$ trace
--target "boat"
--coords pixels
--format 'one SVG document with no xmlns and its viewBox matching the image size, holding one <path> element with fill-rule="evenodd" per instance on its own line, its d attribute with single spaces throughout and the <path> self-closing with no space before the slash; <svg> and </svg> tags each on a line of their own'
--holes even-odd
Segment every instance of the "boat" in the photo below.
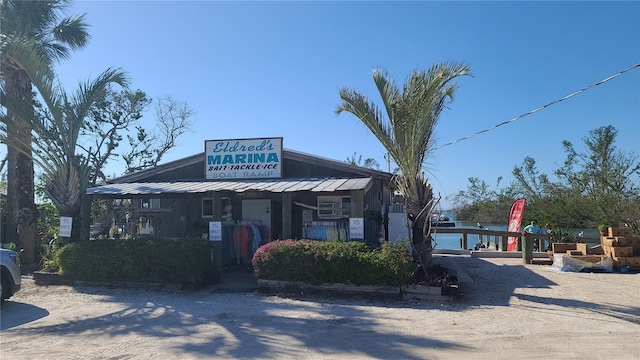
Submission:
<svg viewBox="0 0 640 360">
<path fill-rule="evenodd" d="M 433 214 L 431 217 L 431 226 L 434 227 L 455 227 L 455 222 L 450 220 L 451 219 L 443 214 Z"/>
</svg>

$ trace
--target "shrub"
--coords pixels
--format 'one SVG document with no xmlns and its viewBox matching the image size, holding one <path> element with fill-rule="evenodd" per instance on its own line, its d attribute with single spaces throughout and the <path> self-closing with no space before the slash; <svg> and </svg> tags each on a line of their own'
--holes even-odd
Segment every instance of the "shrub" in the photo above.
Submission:
<svg viewBox="0 0 640 360">
<path fill-rule="evenodd" d="M 364 285 L 397 285 L 406 284 L 411 277 L 415 268 L 406 244 L 384 243 L 380 249 L 373 249 L 361 242 L 317 241 L 311 240 L 277 240 L 262 246 L 255 253 L 252 262 L 257 277 L 264 279 L 307 282 L 315 284 L 324 283 L 338 283 Z"/>
<path fill-rule="evenodd" d="M 67 244 L 56 253 L 56 258 L 60 273 L 76 280 L 93 281 L 147 281 L 178 282 L 197 286 L 209 282 L 214 276 L 214 269 L 211 259 L 212 246 L 209 241 L 200 239 L 183 238 L 179 239 L 147 239 L 125 240 L 98 240 Z"/>
<path fill-rule="evenodd" d="M 550 244 L 553 243 L 574 243 L 578 242 L 578 238 L 572 233 L 567 230 L 557 229 L 553 229 L 549 234 L 548 240 Z"/>
<path fill-rule="evenodd" d="M 42 245 L 42 253 L 40 261 L 40 270 L 48 272 L 58 272 L 59 270 L 56 254 L 62 245 L 62 239 L 59 235 L 55 235 L 48 243 Z"/>
</svg>

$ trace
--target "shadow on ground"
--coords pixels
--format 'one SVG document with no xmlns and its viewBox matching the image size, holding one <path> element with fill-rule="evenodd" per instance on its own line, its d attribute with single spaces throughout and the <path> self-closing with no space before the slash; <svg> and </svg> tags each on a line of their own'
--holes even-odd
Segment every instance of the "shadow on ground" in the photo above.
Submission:
<svg viewBox="0 0 640 360">
<path fill-rule="evenodd" d="M 535 303 L 552 303 L 565 307 L 589 307 L 615 318 L 627 318 L 640 312 L 639 308 L 620 308 L 593 303 L 582 300 L 553 299 L 517 294 L 517 288 L 549 288 L 557 284 L 521 265 L 498 265 L 479 259 L 465 256 L 442 260 L 464 271 L 468 278 L 462 285 L 464 297 L 458 302 L 446 303 L 407 301 L 379 301 L 358 299 L 309 297 L 283 298 L 261 295 L 255 292 L 242 293 L 237 285 L 227 287 L 237 289 L 233 293 L 216 291 L 225 288 L 225 282 L 190 293 L 169 293 L 158 291 L 135 289 L 110 289 L 97 287 L 77 286 L 76 291 L 104 296 L 107 302 L 121 304 L 123 309 L 108 314 L 51 325 L 12 329 L 12 333 L 28 336 L 40 336 L 54 333 L 60 335 L 107 334 L 111 337 L 133 335 L 156 339 L 172 339 L 168 343 L 177 352 L 198 357 L 211 356 L 241 358 L 304 358 L 304 354 L 297 353 L 301 349 L 316 354 L 349 354 L 384 359 L 388 358 L 421 359 L 417 354 L 424 354 L 433 349 L 446 349 L 474 352 L 473 346 L 465 344 L 464 338 L 448 341 L 444 341 L 432 336 L 433 327 L 424 328 L 429 321 L 420 321 L 421 329 L 411 329 L 410 318 L 392 322 L 397 327 L 390 327 L 380 318 L 381 308 L 397 308 L 410 309 L 410 313 L 417 318 L 428 319 L 433 312 L 450 312 L 457 315 L 477 306 L 508 306 L 513 296 Z M 252 286 L 251 273 L 227 276 L 227 281 L 243 277 Z M 394 316 L 392 312 L 384 311 L 385 316 Z M 35 309 L 46 315 L 47 310 Z"/>
<path fill-rule="evenodd" d="M 422 359 L 416 354 L 432 349 L 451 349 L 471 351 L 471 347 L 456 341 L 443 341 L 431 337 L 425 331 L 409 335 L 400 329 L 383 327 L 374 310 L 386 304 L 374 303 L 364 305 L 360 302 L 344 300 L 322 301 L 286 299 L 254 293 L 238 294 L 213 294 L 206 289 L 190 294 L 143 293 L 133 289 L 115 289 L 106 301 L 124 304 L 124 309 L 100 316 L 78 319 L 57 324 L 13 329 L 11 334 L 22 336 L 41 336 L 53 334 L 63 337 L 105 334 L 114 339 L 135 335 L 155 341 L 165 339 L 176 348 L 172 352 L 202 356 L 242 358 L 296 358 L 301 348 L 314 353 L 363 354 L 373 358 Z M 106 295 L 108 291 L 80 289 L 87 293 Z M 123 345 L 122 349 L 131 348 L 131 353 L 117 356 L 135 356 L 136 348 Z M 134 291 L 143 296 L 133 296 Z"/>
<path fill-rule="evenodd" d="M 0 312 L 0 330 L 10 329 L 14 327 L 32 322 L 45 317 L 50 314 L 47 310 L 28 304 L 6 300 L 2 305 Z"/>
</svg>

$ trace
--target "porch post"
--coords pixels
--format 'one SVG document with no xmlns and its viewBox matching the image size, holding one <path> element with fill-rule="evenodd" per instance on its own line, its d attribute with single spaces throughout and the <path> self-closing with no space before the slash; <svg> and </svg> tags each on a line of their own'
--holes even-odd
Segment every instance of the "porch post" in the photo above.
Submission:
<svg viewBox="0 0 640 360">
<path fill-rule="evenodd" d="M 290 239 L 292 236 L 292 192 L 284 192 L 282 195 L 282 239 Z"/>
<path fill-rule="evenodd" d="M 214 268 L 216 272 L 215 277 L 215 282 L 220 282 L 223 267 L 222 264 L 222 241 L 216 241 L 212 244 L 214 255 L 212 259 L 214 262 Z M 222 204 L 221 197 L 219 192 L 211 192 L 212 202 L 212 220 L 217 221 L 222 221 Z"/>
<path fill-rule="evenodd" d="M 78 239 L 81 241 L 85 241 L 90 239 L 90 227 L 92 223 L 91 214 L 91 209 L 92 199 L 90 195 L 84 193 L 81 198 L 81 210 L 80 217 L 81 221 L 80 232 Z"/>
</svg>

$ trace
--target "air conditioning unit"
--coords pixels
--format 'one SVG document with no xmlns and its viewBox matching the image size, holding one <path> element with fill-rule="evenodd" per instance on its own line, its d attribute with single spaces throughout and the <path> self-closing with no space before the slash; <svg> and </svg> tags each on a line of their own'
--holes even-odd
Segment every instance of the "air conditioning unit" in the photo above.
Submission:
<svg viewBox="0 0 640 360">
<path fill-rule="evenodd" d="M 319 202 L 318 205 L 318 217 L 321 218 L 331 218 L 339 216 L 340 212 L 339 204 L 334 202 Z"/>
</svg>

